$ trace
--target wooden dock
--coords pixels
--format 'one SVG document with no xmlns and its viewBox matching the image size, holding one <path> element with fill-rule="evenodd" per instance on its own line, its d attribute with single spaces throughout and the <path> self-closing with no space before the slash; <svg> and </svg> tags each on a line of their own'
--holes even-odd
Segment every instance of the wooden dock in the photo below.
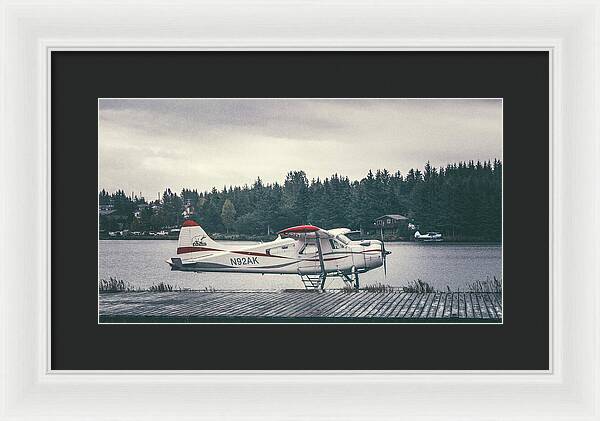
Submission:
<svg viewBox="0 0 600 421">
<path fill-rule="evenodd" d="M 447 322 L 502 323 L 502 297 L 500 293 L 484 292 L 455 292 L 411 293 L 398 290 L 380 292 L 332 290 L 320 291 L 285 290 L 281 291 L 219 291 L 213 292 L 191 291 L 163 292 L 137 292 L 99 293 L 99 319 L 101 323 L 186 323 L 227 322 L 304 322 L 351 322 L 404 323 L 417 322 L 442 323 Z"/>
</svg>

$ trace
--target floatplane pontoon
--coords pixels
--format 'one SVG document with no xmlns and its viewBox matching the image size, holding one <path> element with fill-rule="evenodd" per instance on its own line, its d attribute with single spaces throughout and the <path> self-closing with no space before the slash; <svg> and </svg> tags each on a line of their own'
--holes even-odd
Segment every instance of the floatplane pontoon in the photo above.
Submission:
<svg viewBox="0 0 600 421">
<path fill-rule="evenodd" d="M 383 241 L 375 240 L 352 241 L 345 235 L 353 232 L 348 228 L 340 228 L 327 230 L 311 225 L 303 225 L 281 230 L 274 241 L 247 246 L 227 245 L 213 241 L 196 221 L 189 219 L 184 222 L 179 235 L 177 256 L 167 260 L 172 270 L 202 272 L 254 273 L 266 274 L 298 274 L 307 289 L 323 288 L 327 277 L 340 277 L 349 286 L 359 289 L 359 274 L 383 266 L 385 271 L 386 256 L 391 253 L 386 250 Z"/>
</svg>

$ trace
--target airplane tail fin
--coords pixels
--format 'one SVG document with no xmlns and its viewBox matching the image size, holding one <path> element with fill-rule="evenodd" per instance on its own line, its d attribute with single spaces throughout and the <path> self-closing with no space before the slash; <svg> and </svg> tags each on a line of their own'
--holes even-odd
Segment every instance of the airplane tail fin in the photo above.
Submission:
<svg viewBox="0 0 600 421">
<path fill-rule="evenodd" d="M 200 225 L 196 222 L 194 220 L 188 219 L 183 224 L 181 228 L 178 241 L 177 254 L 184 254 L 201 252 L 211 254 L 217 251 L 221 251 L 223 247 L 209 237 Z"/>
</svg>

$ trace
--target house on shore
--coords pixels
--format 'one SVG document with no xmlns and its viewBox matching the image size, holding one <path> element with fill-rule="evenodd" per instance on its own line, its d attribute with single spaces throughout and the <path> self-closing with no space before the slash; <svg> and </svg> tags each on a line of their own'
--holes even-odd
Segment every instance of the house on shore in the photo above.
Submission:
<svg viewBox="0 0 600 421">
<path fill-rule="evenodd" d="M 374 228 L 379 234 L 383 234 L 383 237 L 388 240 L 394 240 L 409 239 L 411 233 L 410 232 L 412 225 L 410 222 L 409 218 L 399 214 L 387 214 L 374 219 Z"/>
</svg>

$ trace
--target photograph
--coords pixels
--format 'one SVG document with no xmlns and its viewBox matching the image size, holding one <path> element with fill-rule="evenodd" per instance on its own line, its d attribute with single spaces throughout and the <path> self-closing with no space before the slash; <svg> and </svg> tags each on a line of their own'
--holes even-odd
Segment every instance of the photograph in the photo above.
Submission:
<svg viewBox="0 0 600 421">
<path fill-rule="evenodd" d="M 503 98 L 98 98 L 98 323 L 278 323 L 329 324 L 348 323 L 503 324 Z"/>
</svg>

